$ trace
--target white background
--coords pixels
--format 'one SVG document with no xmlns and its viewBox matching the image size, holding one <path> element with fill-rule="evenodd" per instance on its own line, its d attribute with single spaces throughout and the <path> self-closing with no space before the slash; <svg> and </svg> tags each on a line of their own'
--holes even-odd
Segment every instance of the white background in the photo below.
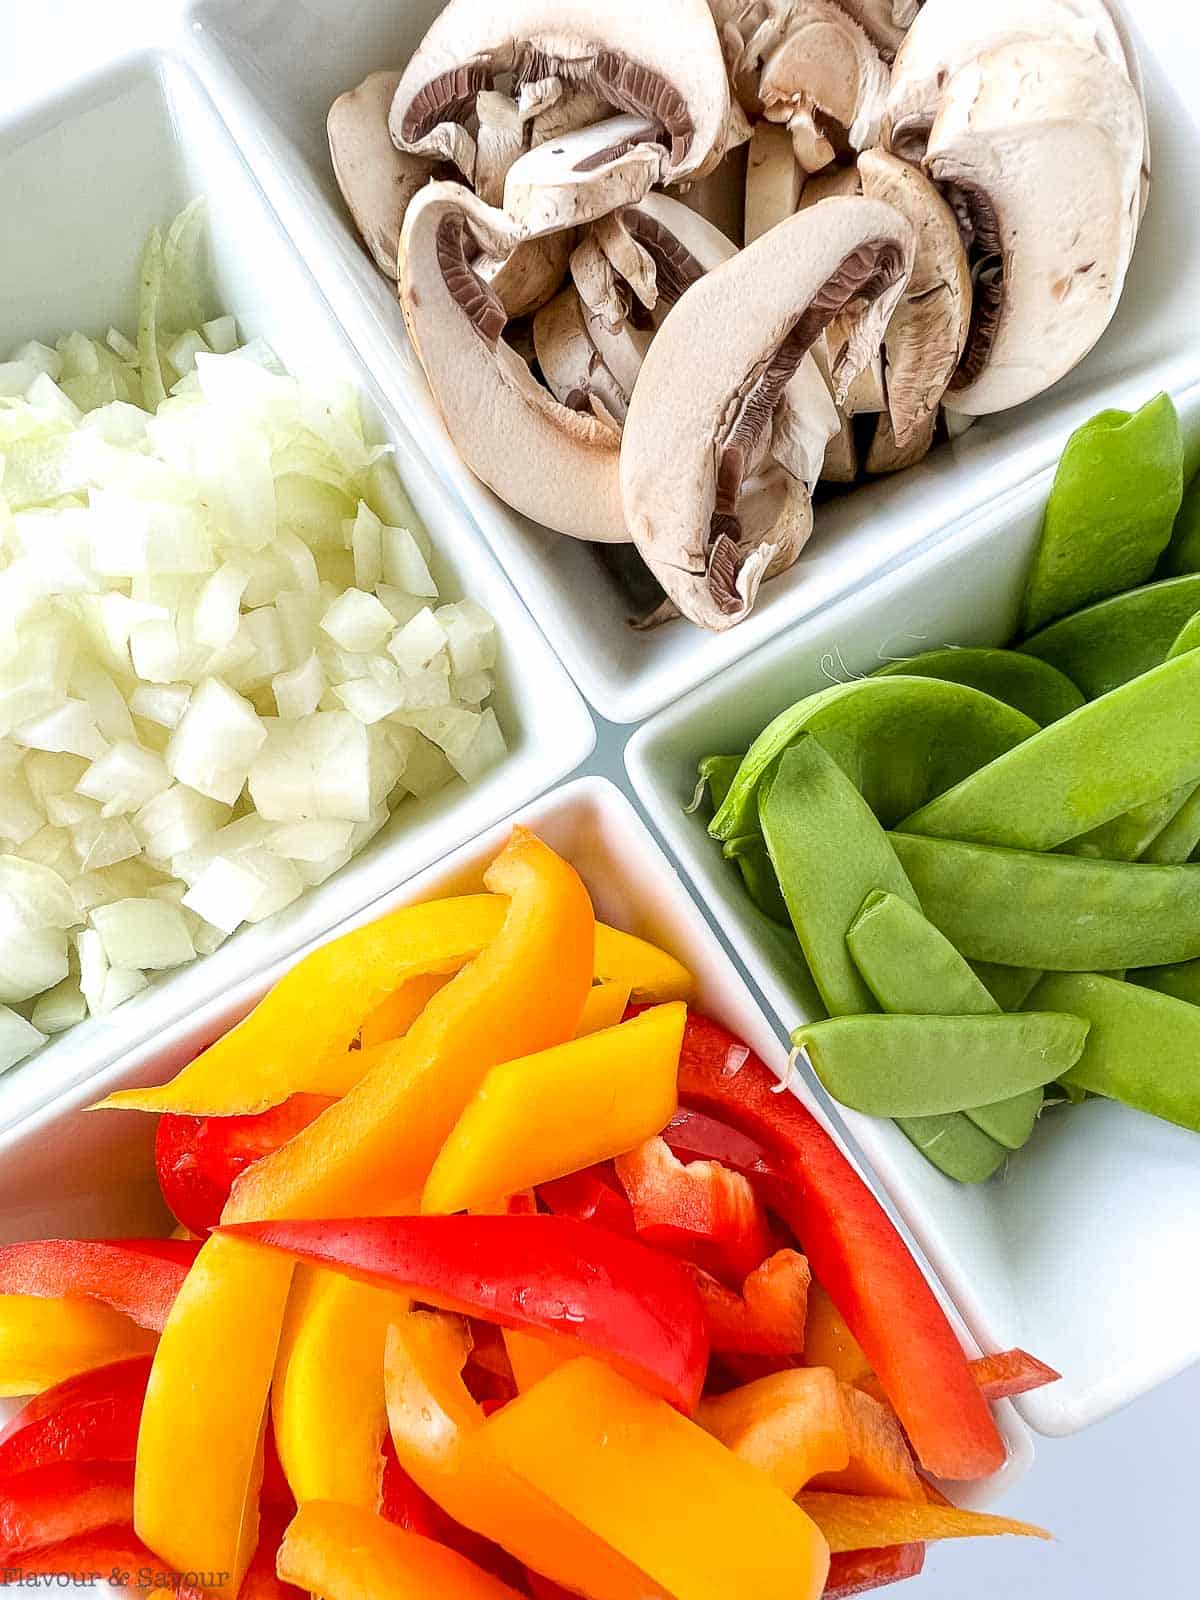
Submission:
<svg viewBox="0 0 1200 1600">
<path fill-rule="evenodd" d="M 1124 1412 L 1072 1439 L 1039 1441 L 1036 1466 L 998 1510 L 1047 1525 L 1056 1535 L 1055 1545 L 1011 1540 L 932 1548 L 923 1578 L 894 1591 L 926 1600 L 1182 1600 L 1200 1598 L 1200 1555 L 1196 1529 L 1200 1504 L 1200 1369 L 1194 1369 Z M 170 24 L 174 0 L 0 0 L 0 103 L 8 114 L 132 45 L 155 42 Z M 1129 0 L 1134 9 L 1172 18 L 1172 69 L 1177 81 L 1186 74 L 1200 97 L 1200 28 L 1195 0 Z M 624 785 L 620 756 L 621 730 L 606 728 L 588 770 L 601 770 Z M 1189 182 L 1200 203 L 1200 163 L 1188 174 L 1155 173 L 1157 181 Z M 22 338 L 21 330 L 0 327 L 0 355 Z M 1179 1261 L 1179 1271 L 1200 1272 L 1200 1239 L 1192 1259 Z M 1128 1294 L 1138 1295 L 1137 1262 L 1130 1262 Z M 5 197 L 0 193 L 0 249 L 3 245 Z"/>
</svg>

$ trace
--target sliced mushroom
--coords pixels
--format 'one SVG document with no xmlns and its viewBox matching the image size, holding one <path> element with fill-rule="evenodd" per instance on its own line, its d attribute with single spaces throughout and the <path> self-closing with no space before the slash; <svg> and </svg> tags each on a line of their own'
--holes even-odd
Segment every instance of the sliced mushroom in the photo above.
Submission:
<svg viewBox="0 0 1200 1600">
<path fill-rule="evenodd" d="M 928 144 L 926 165 L 933 180 L 960 198 L 975 239 L 973 315 L 967 345 L 947 398 L 956 411 L 978 415 L 1003 410 L 1030 399 L 1064 376 L 1086 355 L 1109 324 L 1119 300 L 1136 237 L 1142 166 L 1142 111 L 1126 71 L 1092 49 L 1024 42 L 987 53 L 950 78 Z"/>
<path fill-rule="evenodd" d="M 504 189 L 504 208 L 527 234 L 537 235 L 591 222 L 621 206 L 641 199 L 661 178 L 666 152 L 648 136 L 654 131 L 644 118 L 621 115 L 533 148 L 518 159 L 508 171 Z"/>
<path fill-rule="evenodd" d="M 839 435 L 843 422 L 811 351 L 805 356 L 786 388 L 773 420 L 770 455 L 792 476 L 804 484 L 811 493 L 822 475 L 829 443 Z"/>
<path fill-rule="evenodd" d="M 763 61 L 758 90 L 767 120 L 788 124 L 797 159 L 807 172 L 817 172 L 829 164 L 843 145 L 859 151 L 875 144 L 887 100 L 888 72 L 878 51 L 862 28 L 833 0 L 795 0 L 784 39 Z"/>
<path fill-rule="evenodd" d="M 327 130 L 332 166 L 341 192 L 362 239 L 381 272 L 391 280 L 396 279 L 398 241 L 404 213 L 411 198 L 432 176 L 435 163 L 395 149 L 388 132 L 388 113 L 400 75 L 392 72 L 377 72 L 335 100 L 328 113 Z"/>
<path fill-rule="evenodd" d="M 628 289 L 618 290 L 615 271 L 595 238 L 588 235 L 571 257 L 571 272 L 578 294 L 584 326 L 599 360 L 615 381 L 621 396 L 620 408 L 608 407 L 622 418 L 650 341 L 650 332 L 633 326 L 629 319 L 630 302 Z"/>
<path fill-rule="evenodd" d="M 863 28 L 886 61 L 894 59 L 920 7 L 920 0 L 838 0 L 842 6 Z"/>
<path fill-rule="evenodd" d="M 591 235 L 614 281 L 619 279 L 626 285 L 644 308 L 650 312 L 654 309 L 658 295 L 655 262 L 648 250 L 635 239 L 629 228 L 624 211 L 618 211 L 598 221 L 591 230 Z M 608 275 L 604 273 L 604 286 L 611 289 L 613 313 L 620 307 L 622 317 L 628 312 L 628 296 L 617 292 L 608 282 Z M 607 320 L 610 327 L 615 326 L 619 318 L 609 313 Z M 589 295 L 585 293 L 584 298 L 593 304 Z"/>
<path fill-rule="evenodd" d="M 495 292 L 484 283 L 471 263 L 478 252 L 503 259 L 522 239 L 507 215 L 488 207 L 462 185 L 440 182 L 424 187 L 409 206 L 401 235 L 399 292 L 406 325 L 450 435 L 468 467 L 511 506 L 551 528 L 581 539 L 616 543 L 627 538 L 620 493 L 618 443 L 611 430 L 593 416 L 568 410 L 543 388 L 502 337 L 507 316 Z"/>
<path fill-rule="evenodd" d="M 630 404 L 621 450 L 621 488 L 629 529 L 644 559 L 684 615 L 713 629 L 724 630 L 744 618 L 785 540 L 768 530 L 748 549 L 738 508 L 748 468 L 772 422 L 783 389 L 831 318 L 857 304 L 863 335 L 873 328 L 877 345 L 910 270 L 913 242 L 908 224 L 892 208 L 870 200 L 828 200 L 818 209 L 797 214 L 691 285 L 666 318 L 647 355 Z"/>
<path fill-rule="evenodd" d="M 618 431 L 627 409 L 627 397 L 614 377 L 604 366 L 589 335 L 584 316 L 584 308 L 574 287 L 569 284 L 533 318 L 533 337 L 538 363 L 545 381 L 556 398 L 572 411 L 590 410 L 593 397 Z"/>
<path fill-rule="evenodd" d="M 755 125 L 749 148 L 746 188 L 744 238 L 747 245 L 796 211 L 805 177 L 796 159 L 790 134 L 787 129 L 766 120 Z"/>
<path fill-rule="evenodd" d="M 864 195 L 894 205 L 910 222 L 917 243 L 912 275 L 885 334 L 887 407 L 896 450 L 902 452 L 923 437 L 931 444 L 939 405 L 963 354 L 970 324 L 972 297 L 970 270 L 955 215 L 921 170 L 878 148 L 861 154 L 858 167 Z M 874 470 L 868 457 L 867 471 Z"/>
<path fill-rule="evenodd" d="M 559 93 L 531 118 L 530 143 L 534 146 L 556 139 L 606 119 L 611 113 L 611 109 L 598 93 L 588 88 L 563 89 L 559 79 L 550 80 L 559 85 Z M 522 85 L 523 96 L 532 85 Z"/>
<path fill-rule="evenodd" d="M 896 154 L 913 161 L 922 159 L 930 130 L 940 108 L 949 78 L 985 53 L 1012 43 L 1037 41 L 1072 45 L 1097 52 L 1114 63 L 1127 68 L 1126 53 L 1105 0 L 986 0 L 986 4 L 959 0 L 925 0 L 896 57 L 882 130 L 883 142 Z"/>
<path fill-rule="evenodd" d="M 670 191 L 673 197 L 732 239 L 742 239 L 744 235 L 746 180 L 749 146 L 748 142 L 731 151 L 716 171 Z"/>
<path fill-rule="evenodd" d="M 522 152 L 524 145 L 524 129 L 516 101 L 494 90 L 480 91 L 476 101 L 478 124 L 476 145 L 474 188 L 487 205 L 498 206 L 502 203 L 506 176 L 510 168 Z"/>
<path fill-rule="evenodd" d="M 865 468 L 868 475 L 885 475 L 905 470 L 915 465 L 927 455 L 933 444 L 937 422 L 937 411 L 923 417 L 904 445 L 897 441 L 891 416 L 885 409 L 880 416 L 866 459 Z"/>
<path fill-rule="evenodd" d="M 884 378 L 882 350 L 876 350 L 849 384 L 838 407 L 848 418 L 860 415 L 876 415 L 887 411 L 887 399 Z M 852 333 L 852 327 L 846 327 L 848 318 L 835 318 L 825 337 L 826 348 L 836 353 Z"/>
<path fill-rule="evenodd" d="M 393 140 L 400 149 L 458 159 L 465 176 L 472 175 L 459 157 L 474 160 L 463 144 L 479 91 L 493 88 L 498 77 L 511 73 L 518 99 L 522 84 L 557 78 L 565 90 L 591 89 L 607 104 L 650 125 L 653 139 L 666 147 L 663 179 L 676 182 L 701 169 L 726 135 L 730 102 L 728 82 L 713 21 L 703 0 L 606 0 L 603 7 L 587 0 L 452 0 L 433 22 L 402 76 L 389 117 Z"/>
<path fill-rule="evenodd" d="M 805 180 L 797 209 L 807 209 L 829 198 L 861 195 L 862 189 L 856 164 L 831 166 L 818 173 L 811 175 Z"/>
<path fill-rule="evenodd" d="M 943 406 L 941 414 L 947 437 L 952 441 L 962 436 L 979 420 L 976 416 L 962 414 Z"/>
<path fill-rule="evenodd" d="M 566 275 L 575 233 L 571 229 L 519 241 L 505 259 L 478 256 L 473 264 L 479 276 L 492 287 L 510 319 L 526 316 L 538 310 L 557 293 Z"/>
</svg>

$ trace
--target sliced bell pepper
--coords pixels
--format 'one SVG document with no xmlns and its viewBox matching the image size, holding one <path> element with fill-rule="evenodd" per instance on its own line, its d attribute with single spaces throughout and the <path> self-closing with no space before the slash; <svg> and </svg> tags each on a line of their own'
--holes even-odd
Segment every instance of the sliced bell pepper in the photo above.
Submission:
<svg viewBox="0 0 1200 1600">
<path fill-rule="evenodd" d="M 405 1035 L 430 999 L 449 981 L 453 973 L 431 973 L 412 977 L 402 984 L 365 1018 L 360 1031 L 360 1044 L 364 1050 L 381 1043 L 389 1042 Z"/>
<path fill-rule="evenodd" d="M 818 1600 L 827 1574 L 829 1552 L 813 1525 L 769 1479 L 664 1403 L 597 1361 L 582 1359 L 563 1366 L 487 1421 L 480 1438 L 487 1454 L 545 1494 L 679 1600 L 727 1600 L 730 1595 L 752 1595 L 759 1600 Z"/>
<path fill-rule="evenodd" d="M 133 1470 L 128 1463 L 58 1462 L 26 1472 L 6 1483 L 0 1495 L 0 1567 L 32 1550 L 84 1535 L 103 1527 L 130 1520 L 133 1497 Z"/>
<path fill-rule="evenodd" d="M 877 1549 L 837 1553 L 831 1556 L 830 1573 L 825 1592 L 825 1600 L 850 1600 L 854 1596 L 884 1587 L 921 1574 L 924 1566 L 925 1545 L 918 1543 Z"/>
<path fill-rule="evenodd" d="M 679 1108 L 664 1131 L 663 1138 L 682 1161 L 715 1160 L 747 1177 L 773 1176 L 774 1170 L 770 1156 L 763 1145 L 719 1120 L 689 1108 Z"/>
<path fill-rule="evenodd" d="M 461 1371 L 470 1342 L 465 1325 L 450 1316 L 415 1312 L 390 1330 L 384 1367 L 391 1434 L 399 1463 L 453 1520 L 502 1545 L 528 1567 L 583 1593 L 591 1600 L 649 1600 L 662 1594 L 641 1572 L 477 1446 L 485 1415 L 463 1385 Z"/>
<path fill-rule="evenodd" d="M 989 1476 L 1004 1463 L 1005 1448 L 994 1421 L 973 1380 L 964 1353 L 934 1293 L 885 1212 L 828 1135 L 793 1095 L 776 1093 L 779 1081 L 753 1053 L 731 1066 L 742 1045 L 721 1025 L 692 1013 L 680 1057 L 680 1102 L 726 1120 L 765 1145 L 780 1169 L 781 1179 L 764 1185 L 764 1197 L 795 1233 L 822 1283 L 861 1346 L 899 1416 L 922 1465 L 935 1476 L 959 1481 Z"/>
<path fill-rule="evenodd" d="M 143 1399 L 152 1361 L 148 1356 L 107 1365 L 72 1377 L 31 1399 L 0 1431 L 0 1484 L 17 1474 L 58 1462 L 133 1461 Z"/>
<path fill-rule="evenodd" d="M 807 1298 L 812 1275 L 805 1257 L 790 1249 L 776 1252 L 745 1278 L 740 1296 L 701 1272 L 696 1279 L 704 1310 L 704 1320 L 713 1350 L 781 1357 L 798 1356 L 804 1348 Z"/>
<path fill-rule="evenodd" d="M 358 1507 L 315 1501 L 302 1506 L 287 1531 L 277 1557 L 279 1577 L 326 1600 L 425 1600 L 433 1594 L 451 1600 L 520 1600 L 516 1591 L 449 1548 L 388 1522 L 376 1514 Z"/>
<path fill-rule="evenodd" d="M 24 1553 L 17 1568 L 0 1569 L 0 1584 L 37 1577 L 70 1578 L 73 1584 L 90 1587 L 111 1581 L 113 1573 L 129 1574 L 129 1584 L 113 1587 L 135 1587 L 140 1573 L 154 1576 L 162 1570 L 162 1562 L 137 1538 L 127 1516 L 123 1524 L 109 1526 Z M 204 1591 L 195 1586 L 172 1581 L 169 1585 L 161 1585 L 156 1577 L 148 1578 L 158 1592 L 164 1587 L 179 1600 L 204 1600 Z"/>
<path fill-rule="evenodd" d="M 344 1097 L 284 1147 L 251 1168 L 236 1184 L 225 1216 L 230 1222 L 263 1217 L 386 1215 L 411 1206 L 452 1126 L 492 1066 L 563 1043 L 574 1036 L 592 978 L 595 921 L 587 892 L 576 871 L 528 831 L 517 827 L 484 876 L 489 887 L 510 894 L 504 925 L 484 950 L 430 1001 L 403 1040 L 376 1048 L 380 1059 Z"/>
<path fill-rule="evenodd" d="M 45 1299 L 27 1295 L 0 1295 L 0 1397 L 25 1396 L 38 1393 L 90 1369 L 146 1354 L 155 1348 L 155 1335 L 132 1322 L 128 1317 L 99 1302 L 82 1299 Z"/>
<path fill-rule="evenodd" d="M 601 1163 L 538 1186 L 538 1196 L 552 1213 L 595 1224 L 630 1238 L 635 1234 L 632 1208 L 620 1187 L 610 1163 Z"/>
<path fill-rule="evenodd" d="M 811 1285 L 808 1300 L 804 1360 L 807 1365 L 831 1368 L 840 1381 L 859 1385 L 874 1375 L 865 1354 L 823 1286 L 815 1280 Z"/>
<path fill-rule="evenodd" d="M 623 1020 L 629 1001 L 630 990 L 627 984 L 611 981 L 603 981 L 594 985 L 588 992 L 580 1021 L 576 1031 L 576 1038 L 616 1026 Z"/>
<path fill-rule="evenodd" d="M 854 1387 L 843 1383 L 839 1387 L 850 1459 L 842 1470 L 826 1470 L 811 1482 L 810 1488 L 851 1495 L 887 1497 L 925 1503 L 925 1485 L 916 1471 L 909 1446 L 899 1422 L 891 1408 Z"/>
<path fill-rule="evenodd" d="M 581 1352 L 597 1353 L 688 1412 L 701 1393 L 708 1352 L 700 1301 L 689 1269 L 634 1242 L 572 1219 L 539 1214 L 507 1216 L 377 1217 L 345 1221 L 261 1222 L 224 1227 L 218 1237 L 255 1242 L 462 1314 L 481 1317 L 487 1321 L 559 1334 Z"/>
<path fill-rule="evenodd" d="M 791 1499 L 819 1473 L 835 1472 L 849 1465 L 850 1456 L 844 1412 L 835 1377 L 828 1369 L 806 1368 L 772 1375 L 718 1396 L 701 1400 L 696 1420 L 737 1455 L 766 1473 Z"/>
<path fill-rule="evenodd" d="M 382 1447 L 387 1428 L 382 1372 L 387 1326 L 409 1310 L 409 1299 L 320 1268 L 299 1268 L 293 1282 L 277 1356 L 271 1406 L 276 1444 L 289 1486 L 298 1505 L 313 1500 L 333 1500 L 375 1511 L 379 1510 L 383 1469 Z"/>
<path fill-rule="evenodd" d="M 748 1179 L 713 1160 L 681 1162 L 661 1137 L 647 1137 L 635 1149 L 627 1142 L 614 1167 L 632 1207 L 636 1234 L 647 1244 L 693 1262 L 718 1279 L 736 1287 L 771 1254 L 771 1236 L 766 1214 Z M 624 1026 L 636 1027 L 641 1018 Z"/>
<path fill-rule="evenodd" d="M 203 1246 L 177 1298 L 160 1339 L 145 1398 L 136 1459 L 134 1525 L 138 1535 L 173 1570 L 226 1574 L 230 1591 L 235 1594 L 257 1545 L 267 1400 L 292 1273 L 291 1260 L 259 1251 L 236 1239 L 215 1233 Z"/>
<path fill-rule="evenodd" d="M 84 1298 L 98 1301 L 130 1317 L 139 1327 L 161 1331 L 177 1293 L 200 1247 L 192 1242 L 164 1239 L 130 1239 L 126 1240 L 43 1240 L 0 1247 L 0 1295 L 26 1295 L 44 1298 Z"/>
<path fill-rule="evenodd" d="M 244 1116 L 189 1116 L 167 1113 L 159 1118 L 155 1146 L 156 1170 L 163 1198 L 179 1222 L 196 1236 L 204 1236 L 218 1223 L 234 1182 L 251 1164 L 278 1149 L 333 1103 L 327 1096 L 295 1095 L 263 1112 Z"/>
<path fill-rule="evenodd" d="M 970 1362 L 972 1374 L 984 1398 L 990 1402 L 1026 1393 L 1061 1379 L 1061 1374 L 1023 1350 L 1013 1349 L 978 1358 Z"/>
<path fill-rule="evenodd" d="M 622 984 L 629 988 L 633 1001 L 640 1003 L 659 1004 L 672 1001 L 690 1001 L 695 994 L 695 983 L 691 973 L 673 956 L 638 936 L 597 923 L 595 953 L 595 975 L 601 980 Z"/>
<path fill-rule="evenodd" d="M 425 1214 L 452 1213 L 529 1188 L 619 1155 L 663 1128 L 675 1109 L 679 1051 L 686 1019 L 686 1005 L 676 1002 L 648 1009 L 634 1019 L 525 1057 L 493 1065 L 464 1109 L 435 1159 L 421 1200 Z"/>
<path fill-rule="evenodd" d="M 832 1553 L 934 1540 L 1010 1534 L 1050 1540 L 1051 1534 L 1035 1525 L 978 1512 L 882 1497 L 868 1497 L 804 1490 L 796 1501 L 822 1530 Z"/>
<path fill-rule="evenodd" d="M 502 1333 L 514 1381 L 519 1392 L 523 1392 L 564 1362 L 577 1357 L 577 1349 L 565 1340 L 551 1335 L 544 1335 L 520 1329 L 504 1328 Z"/>
</svg>

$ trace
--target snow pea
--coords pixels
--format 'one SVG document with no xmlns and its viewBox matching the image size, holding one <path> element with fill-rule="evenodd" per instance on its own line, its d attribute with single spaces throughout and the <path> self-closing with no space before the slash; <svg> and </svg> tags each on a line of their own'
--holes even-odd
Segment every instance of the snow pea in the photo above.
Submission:
<svg viewBox="0 0 1200 1600">
<path fill-rule="evenodd" d="M 1041 854 L 893 832 L 890 840 L 929 920 L 969 959 L 1055 971 L 1081 971 L 1152 966 L 1200 957 L 1200 867 L 1110 862 L 1065 855 Z"/>
<path fill-rule="evenodd" d="M 1060 847 L 1064 853 L 1114 861 L 1132 861 L 1143 859 L 1145 854 L 1196 788 L 1192 782 L 1166 795 L 1140 805 Z"/>
<path fill-rule="evenodd" d="M 1200 650 L 1168 661 L 1061 719 L 976 771 L 908 817 L 901 825 L 904 831 L 1030 850 L 1049 850 L 1200 777 L 1200 718 L 1194 712 L 1200 696 Z"/>
<path fill-rule="evenodd" d="M 1129 981 L 1200 1007 L 1200 959 L 1190 961 L 1139 970 L 1129 973 Z"/>
<path fill-rule="evenodd" d="M 1027 1003 L 1032 1007 L 1065 1007 L 1090 1025 L 1083 1053 L 1063 1078 L 1066 1085 L 1103 1096 L 1194 1131 L 1200 1131 L 1200 1009 L 1168 994 L 1095 974 L 1052 974 L 1043 979 Z"/>
<path fill-rule="evenodd" d="M 973 961 L 969 963 L 976 975 L 993 996 L 1002 1011 L 1017 1011 L 1041 976 L 1041 969 L 1000 965 L 979 961 Z"/>
<path fill-rule="evenodd" d="M 723 847 L 724 856 L 738 865 L 746 889 L 754 905 L 769 919 L 790 929 L 793 924 L 773 866 L 761 833 L 728 840 Z"/>
<path fill-rule="evenodd" d="M 1171 865 L 1180 864 L 1194 858 L 1194 854 L 1200 844 L 1200 787 L 1193 790 L 1162 830 L 1142 853 L 1141 859 L 1148 862 Z"/>
<path fill-rule="evenodd" d="M 1009 1152 L 985 1134 L 965 1114 L 956 1112 L 937 1116 L 915 1117 L 899 1117 L 892 1119 L 914 1146 L 934 1165 L 949 1177 L 963 1183 L 978 1183 L 986 1181 L 1002 1166 Z"/>
<path fill-rule="evenodd" d="M 1161 570 L 1168 574 L 1190 573 L 1200 571 L 1200 476 L 1195 476 L 1185 491 L 1169 545 L 1161 562 Z"/>
<path fill-rule="evenodd" d="M 931 1115 L 969 1109 L 991 1102 L 999 1092 L 1017 1093 L 1042 1086 L 1068 1073 L 1082 1054 L 1089 1023 L 1065 1011 L 1026 1011 L 1015 1014 L 952 1016 L 866 1015 L 839 1017 L 802 1025 L 792 1032 L 792 1044 L 804 1051 L 822 1085 L 837 1101 L 867 1115 L 890 1117 Z"/>
<path fill-rule="evenodd" d="M 869 896 L 846 935 L 848 948 L 861 974 L 882 1009 L 892 1014 L 995 1015 L 1002 1009 L 954 946 L 916 908 L 892 895 L 876 892 Z M 1040 1086 L 1018 1095 L 968 1109 L 965 1114 L 994 1140 L 1012 1150 L 1025 1145 L 1033 1130 L 1043 1097 Z"/>
<path fill-rule="evenodd" d="M 1024 631 L 1028 633 L 1095 600 L 1127 590 L 1149 578 L 1172 535 L 1183 492 L 1183 442 L 1178 416 L 1169 395 L 1160 394 L 1134 414 L 1105 410 L 1073 433 L 1060 460 L 1047 506 L 1041 540 L 1032 565 L 1024 599 Z"/>
<path fill-rule="evenodd" d="M 1059 670 L 1035 656 L 1000 648 L 946 648 L 932 650 L 878 669 L 875 676 L 904 675 L 940 679 L 969 685 L 1015 708 L 1043 727 L 1082 705 L 1085 697 L 1076 685 Z"/>
<path fill-rule="evenodd" d="M 900 865 L 887 835 L 852 781 L 815 736 L 800 736 L 784 753 L 758 797 L 762 833 L 796 934 L 825 1008 L 833 1016 L 874 1010 L 874 1001 L 846 947 L 846 933 L 869 891 L 883 887 L 916 907 L 918 900 Z"/>
<path fill-rule="evenodd" d="M 1076 612 L 1025 640 L 1018 649 L 1057 667 L 1091 700 L 1105 694 L 1165 661 L 1184 626 L 1200 611 L 1200 572 L 1145 585 Z"/>
<path fill-rule="evenodd" d="M 848 775 L 886 828 L 1038 731 L 1036 723 L 1021 712 L 968 686 L 932 679 L 894 675 L 839 684 L 802 699 L 775 718 L 754 741 L 708 831 L 721 841 L 757 831 L 757 794 L 760 783 L 780 754 L 803 732 L 810 732 Z"/>
<path fill-rule="evenodd" d="M 730 756 L 718 755 L 703 758 L 698 765 L 698 779 L 692 802 L 685 809 L 690 812 L 699 809 L 707 793 L 709 804 L 713 812 L 719 809 L 727 794 L 743 758 L 737 755 Z"/>
</svg>

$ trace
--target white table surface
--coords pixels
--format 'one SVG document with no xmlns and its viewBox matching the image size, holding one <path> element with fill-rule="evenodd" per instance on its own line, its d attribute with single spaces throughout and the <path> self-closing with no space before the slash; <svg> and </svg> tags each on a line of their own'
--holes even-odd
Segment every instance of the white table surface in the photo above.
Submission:
<svg viewBox="0 0 1200 1600">
<path fill-rule="evenodd" d="M 1195 1538 L 1200 1466 L 1200 1374 L 1198 1367 L 1093 1429 L 1068 1440 L 1038 1440 L 1036 1466 L 998 1510 L 1048 1526 L 1056 1535 L 1055 1545 L 1011 1540 L 932 1547 L 923 1577 L 894 1592 L 926 1600 L 1178 1600 L 1200 1597 Z M 0 102 L 9 114 L 132 46 L 156 42 L 174 25 L 175 0 L 0 0 Z M 1200 25 L 1194 0 L 1137 0 L 1139 9 L 1171 18 L 1170 46 L 1176 75 L 1184 68 L 1200 93 Z M 603 726 L 595 754 L 583 770 L 602 772 L 625 787 L 621 751 L 627 730 Z M 0 329 L 0 345 L 20 338 L 20 330 Z M 1200 1247 L 1193 1261 L 1180 1263 L 1180 1271 L 1200 1271 Z M 1139 1292 L 1132 1272 L 1128 1292 Z"/>
</svg>

